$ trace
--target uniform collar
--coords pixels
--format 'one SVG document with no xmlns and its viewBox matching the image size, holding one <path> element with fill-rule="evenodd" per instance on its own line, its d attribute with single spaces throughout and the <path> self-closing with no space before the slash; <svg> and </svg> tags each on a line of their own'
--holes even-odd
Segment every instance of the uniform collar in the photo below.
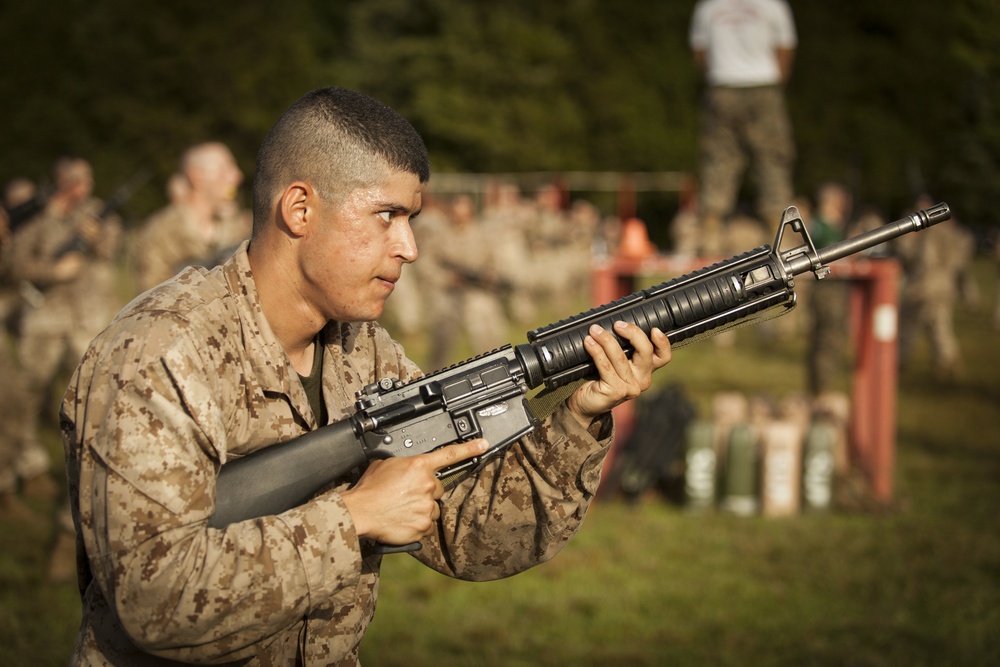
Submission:
<svg viewBox="0 0 1000 667">
<path fill-rule="evenodd" d="M 286 353 L 274 334 L 263 312 L 258 290 L 251 269 L 247 253 L 250 241 L 244 241 L 223 267 L 226 284 L 236 304 L 241 323 L 244 346 L 255 376 L 265 392 L 287 396 L 292 407 L 311 428 L 315 428 L 316 424 L 303 387 Z"/>
</svg>

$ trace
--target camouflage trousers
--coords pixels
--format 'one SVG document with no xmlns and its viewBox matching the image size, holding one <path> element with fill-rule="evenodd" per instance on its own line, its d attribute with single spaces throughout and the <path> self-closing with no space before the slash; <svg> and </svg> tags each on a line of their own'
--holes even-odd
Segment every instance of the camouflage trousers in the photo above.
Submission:
<svg viewBox="0 0 1000 667">
<path fill-rule="evenodd" d="M 18 480 L 28 480 L 47 472 L 50 467 L 49 454 L 38 441 L 32 439 L 31 422 L 28 418 L 27 407 L 31 404 L 26 375 L 18 365 L 8 347 L 8 342 L 4 335 L 0 340 L 0 375 L 4 380 L 0 389 L 0 494 L 16 491 Z"/>
<path fill-rule="evenodd" d="M 752 165 L 752 177 L 756 187 L 757 216 L 769 225 L 776 224 L 793 196 L 792 171 L 796 155 L 791 124 L 786 108 L 783 89 L 780 85 L 744 88 L 708 87 L 702 101 L 699 134 L 700 184 L 699 204 L 702 215 L 723 219 L 733 212 L 748 162 Z"/>
<path fill-rule="evenodd" d="M 58 399 L 53 398 L 54 383 L 60 379 L 60 374 L 72 372 L 83 356 L 91 340 L 101 330 L 95 323 L 75 316 L 71 309 L 64 304 L 46 303 L 42 308 L 27 308 L 22 315 L 18 351 L 24 386 L 20 427 L 22 438 L 22 452 L 17 465 L 19 475 L 26 479 L 50 471 L 51 459 L 41 442 L 41 429 L 44 422 L 56 430 Z"/>
<path fill-rule="evenodd" d="M 925 336 L 930 347 L 931 359 L 936 373 L 949 374 L 955 371 L 960 361 L 961 352 L 954 326 L 954 298 L 912 298 L 904 295 L 900 308 L 900 326 L 899 349 L 900 361 L 904 364 L 910 361 L 917 341 L 921 336 Z"/>
<path fill-rule="evenodd" d="M 807 304 L 810 318 L 810 326 L 807 356 L 807 382 L 811 395 L 818 396 L 841 388 L 837 386 L 838 379 L 844 371 L 847 363 L 849 299 L 848 285 L 832 281 L 827 281 L 810 284 Z"/>
</svg>

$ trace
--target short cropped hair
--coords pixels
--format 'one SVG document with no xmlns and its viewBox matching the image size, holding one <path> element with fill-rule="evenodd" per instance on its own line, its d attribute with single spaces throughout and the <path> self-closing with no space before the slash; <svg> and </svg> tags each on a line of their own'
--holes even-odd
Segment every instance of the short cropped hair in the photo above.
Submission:
<svg viewBox="0 0 1000 667">
<path fill-rule="evenodd" d="M 55 162 L 53 169 L 53 175 L 55 182 L 57 188 L 65 188 L 84 180 L 92 179 L 92 168 L 89 162 L 82 158 L 75 156 L 60 156 Z"/>
<path fill-rule="evenodd" d="M 275 199 L 289 183 L 299 180 L 312 184 L 324 199 L 335 201 L 358 187 L 370 185 L 389 168 L 417 175 L 423 184 L 430 178 L 429 158 L 423 140 L 411 124 L 391 108 L 364 94 L 337 87 L 313 90 L 304 95 L 283 113 L 267 135 L 257 155 L 253 192 L 254 233 L 270 220 Z"/>
</svg>

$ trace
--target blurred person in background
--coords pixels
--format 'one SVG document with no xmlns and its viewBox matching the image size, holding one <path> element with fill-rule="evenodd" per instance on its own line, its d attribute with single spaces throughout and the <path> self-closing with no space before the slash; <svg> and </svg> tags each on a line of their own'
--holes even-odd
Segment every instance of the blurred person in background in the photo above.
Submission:
<svg viewBox="0 0 1000 667">
<path fill-rule="evenodd" d="M 744 175 L 750 162 L 757 195 L 756 217 L 769 225 L 777 224 L 793 195 L 792 173 L 796 151 L 786 104 L 784 87 L 790 75 L 798 40 L 790 6 L 783 0 L 699 0 L 695 6 L 690 27 L 689 41 L 696 65 L 704 75 L 706 83 L 701 104 L 699 136 L 699 208 L 702 255 L 719 255 L 724 223 L 736 206 Z"/>
<path fill-rule="evenodd" d="M 530 242 L 531 228 L 534 217 L 534 205 L 522 196 L 521 189 L 514 183 L 504 182 L 498 184 L 493 192 L 486 196 L 481 213 L 481 224 L 493 247 L 498 275 L 505 285 L 504 298 L 505 309 L 511 320 L 519 329 L 537 325 L 538 310 L 539 304 L 536 300 L 537 269 L 533 260 Z"/>
<path fill-rule="evenodd" d="M 26 179 L 12 179 L 4 190 L 4 205 L 0 212 L 0 314 L 5 325 L 0 333 L 0 377 L 4 378 L 0 386 L 0 517 L 29 516 L 29 511 L 19 498 L 19 462 L 26 432 L 24 426 L 25 409 L 28 402 L 27 382 L 14 353 L 13 338 L 16 334 L 16 317 L 20 310 L 20 298 L 15 282 L 11 279 L 9 258 L 11 235 L 10 219 L 6 212 L 34 196 L 34 185 Z"/>
<path fill-rule="evenodd" d="M 431 261 L 421 261 L 406 265 L 394 287 L 393 298 L 386 303 L 387 325 L 395 337 L 410 338 L 420 335 L 430 340 L 436 330 L 431 307 L 434 295 L 441 292 L 446 275 Z M 419 249 L 433 245 L 433 239 L 447 231 L 449 224 L 447 206 L 425 190 L 421 213 L 412 230 Z"/>
<path fill-rule="evenodd" d="M 546 183 L 538 187 L 528 210 L 529 217 L 526 228 L 528 249 L 531 266 L 529 273 L 532 278 L 531 292 L 533 301 L 540 304 L 551 304 L 560 317 L 572 310 L 566 298 L 566 272 L 560 269 L 572 235 L 565 206 L 563 189 L 557 183 Z"/>
<path fill-rule="evenodd" d="M 167 185 L 169 204 L 149 217 L 135 238 L 133 251 L 138 291 L 145 291 L 166 280 L 188 265 L 205 263 L 213 266 L 226 249 L 235 249 L 235 245 L 249 236 L 250 220 L 246 212 L 240 211 L 236 198 L 243 176 L 229 148 L 218 142 L 208 142 L 195 145 L 186 150 L 182 156 L 178 173 L 172 176 Z"/>
<path fill-rule="evenodd" d="M 431 242 L 425 244 L 425 263 L 433 265 L 436 278 L 433 289 L 426 292 L 429 318 L 434 324 L 431 330 L 430 370 L 436 370 L 469 356 L 497 348 L 505 343 L 508 333 L 508 323 L 503 304 L 503 293 L 506 287 L 497 268 L 496 248 L 477 213 L 475 203 L 471 195 L 461 194 L 454 197 L 447 206 L 447 225 L 440 228 Z M 464 355 L 457 351 L 457 345 L 463 332 L 472 350 Z"/>
<path fill-rule="evenodd" d="M 25 431 L 23 425 L 29 394 L 25 391 L 26 385 L 25 375 L 18 363 L 7 340 L 3 340 L 0 346 L 0 377 L 4 378 L 0 386 L 0 518 L 8 518 L 28 515 L 27 506 L 22 503 L 20 497 L 20 489 Z"/>
<path fill-rule="evenodd" d="M 997 279 L 996 283 L 997 287 L 996 292 L 996 299 L 993 314 L 993 326 L 995 330 L 1000 331 L 1000 271 L 998 271 Z M 1000 270 L 1000 241 L 995 241 L 992 248 L 992 257 L 997 266 L 997 269 Z"/>
<path fill-rule="evenodd" d="M 22 452 L 18 462 L 18 473 L 28 486 L 37 485 L 44 488 L 43 495 L 51 495 L 50 456 L 41 443 L 39 432 L 41 419 L 56 419 L 49 406 L 53 384 L 61 373 L 68 372 L 78 364 L 90 342 L 110 321 L 121 304 L 118 294 L 115 268 L 122 232 L 120 219 L 115 215 L 100 219 L 103 201 L 93 196 L 94 178 L 90 162 L 80 157 L 62 157 L 55 162 L 53 174 L 54 190 L 43 211 L 17 229 L 11 241 L 10 267 L 23 301 L 18 326 L 18 358 L 24 371 L 29 398 L 21 422 L 25 428 Z"/>
<path fill-rule="evenodd" d="M 698 209 L 698 196 L 696 179 L 686 178 L 682 183 L 679 193 L 679 204 L 678 209 L 671 221 L 670 228 L 671 250 L 672 254 L 684 257 L 694 257 L 699 254 L 701 247 L 701 236 Z"/>
<path fill-rule="evenodd" d="M 4 189 L 3 207 L 0 211 L 0 319 L 3 323 L 3 329 L 8 335 L 16 336 L 17 323 L 20 316 L 21 297 L 17 288 L 17 283 L 13 276 L 11 260 L 11 243 L 15 229 L 15 222 L 7 212 L 14 211 L 34 198 L 37 190 L 35 184 L 27 178 L 17 177 L 9 180 Z"/>
<path fill-rule="evenodd" d="M 949 220 L 938 224 L 922 233 L 906 235 L 893 241 L 895 252 L 901 262 L 903 276 L 900 302 L 899 343 L 899 356 L 902 367 L 911 362 L 917 340 L 924 338 L 929 344 L 933 372 L 940 379 L 952 379 L 959 369 L 961 358 L 961 351 L 954 327 L 954 310 L 958 304 L 975 300 L 966 287 L 973 283 L 970 272 L 975 250 L 974 236 L 954 216 Z M 914 205 L 914 212 L 931 206 L 935 203 L 929 195 L 920 195 Z"/>
<path fill-rule="evenodd" d="M 833 278 L 809 281 L 807 304 L 809 319 L 809 342 L 807 354 L 807 367 L 808 389 L 814 397 L 836 390 L 836 378 L 844 368 L 847 340 L 848 293 L 846 284 Z M 822 248 L 845 239 L 854 200 L 844 185 L 834 182 L 828 182 L 821 185 L 817 192 L 814 212 L 807 222 L 810 236 L 817 248 Z"/>
</svg>

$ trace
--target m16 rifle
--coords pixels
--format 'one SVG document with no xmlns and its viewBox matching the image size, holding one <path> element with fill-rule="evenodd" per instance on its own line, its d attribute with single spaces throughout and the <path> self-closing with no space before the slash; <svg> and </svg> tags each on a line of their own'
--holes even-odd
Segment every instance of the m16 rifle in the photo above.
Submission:
<svg viewBox="0 0 1000 667">
<path fill-rule="evenodd" d="M 119 185 L 94 216 L 95 219 L 99 224 L 118 212 L 128 202 L 138 189 L 144 185 L 152 176 L 151 170 L 147 168 L 142 168 L 125 182 Z M 71 239 L 56 251 L 53 259 L 58 260 L 71 253 L 87 253 L 90 249 L 90 242 L 79 233 L 74 235 Z"/>
<path fill-rule="evenodd" d="M 38 190 L 32 197 L 10 208 L 4 207 L 8 220 L 9 228 L 11 232 L 15 231 L 25 223 L 43 211 L 51 195 L 53 190 L 50 185 L 45 185 Z"/>
<path fill-rule="evenodd" d="M 279 513 L 305 503 L 322 488 L 376 459 L 423 454 L 448 444 L 480 437 L 489 441 L 490 449 L 484 454 L 439 471 L 439 476 L 450 480 L 472 472 L 536 427 L 547 405 L 558 403 L 579 381 L 596 376 L 596 369 L 583 344 L 591 325 L 597 324 L 610 332 L 619 319 L 639 326 L 647 335 L 656 327 L 667 335 L 674 349 L 734 326 L 790 311 L 795 304 L 794 277 L 809 271 L 821 280 L 830 274 L 829 263 L 910 233 L 928 228 L 951 217 L 949 205 L 941 203 L 822 249 L 816 248 L 795 206 L 785 209 L 773 246 L 766 245 L 527 333 L 528 343 L 506 346 L 407 383 L 385 377 L 358 392 L 354 415 L 282 444 L 274 445 L 223 465 L 216 486 L 216 509 L 208 525 L 220 528 L 235 522 Z M 800 235 L 803 243 L 788 250 L 781 250 L 787 229 Z M 418 542 L 382 551 L 419 549 Z M 627 355 L 634 352 L 628 342 L 618 337 Z M 530 402 L 526 396 L 537 387 L 542 389 Z"/>
</svg>

